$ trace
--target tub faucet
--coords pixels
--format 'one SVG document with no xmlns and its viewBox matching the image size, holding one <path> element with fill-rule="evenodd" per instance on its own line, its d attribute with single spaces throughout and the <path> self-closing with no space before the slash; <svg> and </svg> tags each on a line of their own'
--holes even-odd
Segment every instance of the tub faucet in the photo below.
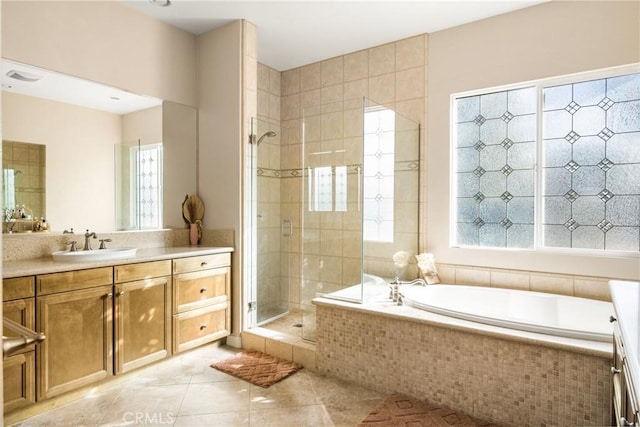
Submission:
<svg viewBox="0 0 640 427">
<path fill-rule="evenodd" d="M 84 233 L 85 241 L 85 242 L 83 250 L 91 250 L 90 238 L 92 237 L 96 240 L 97 236 L 95 232 L 89 233 L 89 231 L 87 228 L 85 235 Z"/>
<path fill-rule="evenodd" d="M 403 296 L 400 292 L 399 285 L 416 285 L 427 286 L 426 280 L 422 278 L 418 278 L 407 282 L 403 282 L 397 279 L 390 283 L 390 291 L 389 298 L 398 305 L 403 305 Z"/>
</svg>

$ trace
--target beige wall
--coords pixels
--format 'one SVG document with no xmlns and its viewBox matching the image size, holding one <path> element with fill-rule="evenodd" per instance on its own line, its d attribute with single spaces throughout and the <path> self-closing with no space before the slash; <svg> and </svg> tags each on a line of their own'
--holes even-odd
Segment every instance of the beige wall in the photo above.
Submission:
<svg viewBox="0 0 640 427">
<path fill-rule="evenodd" d="M 2 137 L 8 140 L 42 144 L 46 145 L 46 183 L 47 219 L 53 229 L 59 231 L 73 227 L 78 231 L 87 228 L 100 231 L 114 230 L 114 187 L 113 172 L 114 145 L 120 143 L 122 128 L 120 115 L 27 96 L 3 92 L 2 101 Z"/>
<path fill-rule="evenodd" d="M 120 2 L 108 1 L 6 1 L 2 2 L 2 53 L 5 58 L 113 86 L 136 93 L 144 94 L 189 105 L 196 105 L 195 65 L 196 57 L 196 40 L 195 36 L 146 15 Z"/>
<path fill-rule="evenodd" d="M 429 69 L 428 73 L 427 178 L 427 222 L 426 249 L 436 255 L 438 261 L 445 263 L 634 279 L 640 278 L 640 263 L 637 257 L 625 258 L 535 253 L 524 251 L 481 250 L 449 248 L 449 179 L 450 173 L 449 122 L 450 94 L 473 89 L 479 89 L 559 75 L 626 64 L 640 61 L 640 3 L 615 1 L 554 1 L 454 28 L 430 34 L 428 56 Z"/>
</svg>

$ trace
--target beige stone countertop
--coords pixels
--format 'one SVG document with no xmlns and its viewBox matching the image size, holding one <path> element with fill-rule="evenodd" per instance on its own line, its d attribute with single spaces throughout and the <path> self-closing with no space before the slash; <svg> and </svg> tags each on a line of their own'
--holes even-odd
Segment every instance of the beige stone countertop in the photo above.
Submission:
<svg viewBox="0 0 640 427">
<path fill-rule="evenodd" d="M 229 252 L 233 252 L 233 247 L 211 247 L 187 246 L 182 247 L 142 248 L 137 250 L 134 257 L 100 261 L 78 262 L 66 262 L 54 261 L 52 256 L 26 260 L 14 261 L 5 261 L 2 265 L 2 278 L 8 278 L 50 273 L 85 269 L 160 260 L 179 258 L 192 256 L 207 255 Z"/>
<path fill-rule="evenodd" d="M 316 298 L 311 302 L 317 306 L 325 306 L 380 315 L 385 317 L 427 324 L 434 326 L 459 330 L 477 334 L 481 334 L 498 338 L 571 351 L 604 358 L 613 358 L 613 344 L 609 343 L 562 337 L 518 330 L 495 326 L 451 317 L 404 305 L 399 306 L 388 298 L 389 291 L 385 286 L 379 294 L 365 299 L 364 303 L 355 303 L 323 297 Z"/>
</svg>

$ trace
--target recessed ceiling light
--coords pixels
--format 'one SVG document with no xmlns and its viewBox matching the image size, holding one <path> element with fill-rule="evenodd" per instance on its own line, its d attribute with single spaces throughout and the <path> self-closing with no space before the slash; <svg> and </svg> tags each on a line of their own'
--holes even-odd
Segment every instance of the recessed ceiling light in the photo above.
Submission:
<svg viewBox="0 0 640 427">
<path fill-rule="evenodd" d="M 166 7 L 171 5 L 171 0 L 149 0 L 150 3 L 154 5 L 162 7 Z"/>
<path fill-rule="evenodd" d="M 42 77 L 27 72 L 21 71 L 19 72 L 15 70 L 11 70 L 5 74 L 7 76 L 14 79 L 26 82 L 34 82 L 39 81 Z"/>
</svg>

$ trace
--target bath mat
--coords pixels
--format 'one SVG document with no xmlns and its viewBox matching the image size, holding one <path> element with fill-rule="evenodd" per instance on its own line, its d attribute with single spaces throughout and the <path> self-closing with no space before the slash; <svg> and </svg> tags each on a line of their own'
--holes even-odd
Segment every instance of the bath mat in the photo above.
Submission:
<svg viewBox="0 0 640 427">
<path fill-rule="evenodd" d="M 294 362 L 286 360 L 257 351 L 243 351 L 230 358 L 217 363 L 212 364 L 211 367 L 256 385 L 266 388 L 291 375 L 302 368 L 302 366 Z"/>
<path fill-rule="evenodd" d="M 424 402 L 401 395 L 391 395 L 377 405 L 358 425 L 358 427 L 372 427 L 376 426 L 393 427 L 399 426 L 414 427 L 450 426 L 481 427 L 497 426 L 498 425 L 471 418 L 466 415 L 449 409 L 440 405 Z"/>
</svg>

